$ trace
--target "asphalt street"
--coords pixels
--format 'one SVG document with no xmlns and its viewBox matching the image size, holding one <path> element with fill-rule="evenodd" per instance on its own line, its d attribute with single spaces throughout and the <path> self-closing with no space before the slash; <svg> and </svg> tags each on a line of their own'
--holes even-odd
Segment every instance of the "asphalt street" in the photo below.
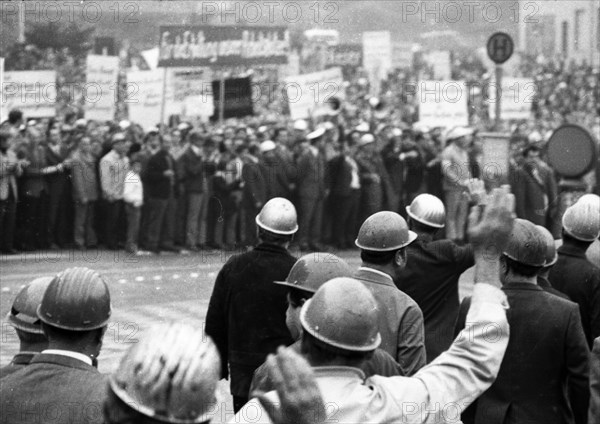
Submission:
<svg viewBox="0 0 600 424">
<path fill-rule="evenodd" d="M 0 365 L 6 365 L 18 350 L 18 338 L 5 319 L 14 297 L 22 286 L 37 277 L 54 275 L 67 267 L 84 266 L 97 270 L 104 276 L 110 288 L 113 311 L 99 359 L 99 370 L 105 374 L 115 370 L 121 355 L 152 324 L 170 320 L 183 321 L 203 328 L 209 300 L 217 273 L 222 266 L 234 252 L 208 251 L 186 255 L 164 254 L 157 256 L 131 256 L 122 251 L 76 251 L 64 250 L 60 251 L 30 253 L 0 258 L 0 311 L 2 330 L 0 348 Z M 214 423 L 227 422 L 232 416 L 232 407 L 227 382 L 221 381 L 221 391 L 222 398 L 221 407 L 215 413 Z M 461 298 L 470 292 L 474 274 L 469 270 L 461 277 Z M 335 252 L 350 263 L 353 268 L 361 265 L 358 251 Z M 316 259 L 328 261 L 328 255 L 324 254 Z M 294 252 L 298 257 L 300 252 Z"/>
</svg>

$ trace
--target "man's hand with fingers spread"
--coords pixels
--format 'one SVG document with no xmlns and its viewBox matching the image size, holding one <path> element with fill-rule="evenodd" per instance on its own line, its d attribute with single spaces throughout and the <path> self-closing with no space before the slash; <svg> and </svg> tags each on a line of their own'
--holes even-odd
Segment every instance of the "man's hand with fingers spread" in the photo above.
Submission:
<svg viewBox="0 0 600 424">
<path fill-rule="evenodd" d="M 268 414 L 272 422 L 276 424 L 314 424 L 323 423 L 326 418 L 325 406 L 311 366 L 303 357 L 290 349 L 280 347 L 276 355 L 269 355 L 267 359 L 267 365 L 269 373 L 278 394 L 280 405 L 275 404 L 262 392 L 256 392 L 251 395 L 256 397 Z"/>
<path fill-rule="evenodd" d="M 483 210 L 478 206 L 473 207 L 469 216 L 469 222 L 468 235 L 475 252 L 476 269 L 475 274 L 475 282 L 485 282 L 499 287 L 498 260 L 507 243 L 514 224 L 514 197 L 506 186 L 493 190 L 486 206 Z"/>
</svg>

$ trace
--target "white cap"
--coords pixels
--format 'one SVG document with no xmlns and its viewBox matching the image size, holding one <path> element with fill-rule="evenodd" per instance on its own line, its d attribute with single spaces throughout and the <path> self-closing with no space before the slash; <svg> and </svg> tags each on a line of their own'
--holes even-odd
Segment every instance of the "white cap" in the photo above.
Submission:
<svg viewBox="0 0 600 424">
<path fill-rule="evenodd" d="M 157 127 L 153 126 L 154 127 L 150 127 L 146 128 L 145 132 L 148 134 L 151 133 L 159 133 L 159 129 Z"/>
<path fill-rule="evenodd" d="M 465 127 L 456 127 L 448 131 L 446 138 L 448 140 L 452 140 L 467 136 L 473 134 L 473 129 Z"/>
<path fill-rule="evenodd" d="M 275 149 L 276 148 L 276 144 L 273 141 L 269 140 L 265 140 L 267 141 L 263 141 L 259 146 L 259 149 L 261 153 L 263 153 L 271 151 Z"/>
<path fill-rule="evenodd" d="M 123 120 L 119 122 L 119 126 L 123 131 L 131 126 L 131 122 L 127 120 Z"/>
<path fill-rule="evenodd" d="M 371 143 L 375 142 L 375 139 L 373 135 L 369 133 L 365 134 L 360 138 L 359 146 L 360 145 L 361 147 Z"/>
<path fill-rule="evenodd" d="M 191 126 L 186 122 L 181 122 L 177 127 L 178 130 L 181 131 L 187 130 Z"/>
<path fill-rule="evenodd" d="M 418 121 L 412 125 L 413 130 L 416 132 L 425 133 L 429 133 L 431 130 L 431 128 L 420 121 Z"/>
<path fill-rule="evenodd" d="M 78 127 L 86 127 L 87 125 L 87 120 L 82 118 L 75 121 L 75 126 Z"/>
<path fill-rule="evenodd" d="M 398 137 L 402 136 L 403 133 L 401 129 L 399 128 L 393 128 L 392 130 L 392 134 L 394 137 Z"/>
<path fill-rule="evenodd" d="M 304 131 L 308 130 L 308 124 L 305 120 L 301 119 L 294 121 L 294 126 L 292 127 L 296 130 Z"/>
<path fill-rule="evenodd" d="M 376 107 L 380 104 L 380 100 L 376 97 L 372 97 L 369 99 L 369 103 L 372 108 Z"/>
<path fill-rule="evenodd" d="M 326 131 L 331 130 L 335 128 L 335 126 L 332 122 L 328 121 L 327 121 L 320 124 L 319 123 L 319 128 L 322 128 L 326 130 Z"/>
<path fill-rule="evenodd" d="M 265 125 L 261 126 L 260 126 L 257 131 L 259 133 L 264 133 L 268 131 L 268 127 Z"/>
<path fill-rule="evenodd" d="M 312 132 L 307 135 L 307 139 L 309 140 L 313 140 L 323 136 L 325 134 L 326 130 L 322 127 L 321 127 Z"/>
<path fill-rule="evenodd" d="M 361 132 L 368 132 L 370 128 L 369 129 L 369 124 L 365 122 L 364 122 L 360 124 L 355 128 L 355 130 Z"/>
<path fill-rule="evenodd" d="M 537 143 L 541 141 L 542 141 L 542 135 L 537 131 L 533 131 L 528 137 L 528 141 L 531 143 Z"/>
</svg>

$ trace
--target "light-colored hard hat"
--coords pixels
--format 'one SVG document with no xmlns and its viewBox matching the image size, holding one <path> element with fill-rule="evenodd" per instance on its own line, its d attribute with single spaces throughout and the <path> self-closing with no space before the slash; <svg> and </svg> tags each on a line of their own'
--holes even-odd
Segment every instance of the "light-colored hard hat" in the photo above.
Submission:
<svg viewBox="0 0 600 424">
<path fill-rule="evenodd" d="M 546 267 L 551 266 L 555 264 L 558 258 L 555 241 L 552 235 L 549 230 L 542 226 L 536 224 L 536 228 L 539 232 L 543 239 L 545 243 L 546 248 L 545 255 L 545 261 L 544 266 Z"/>
<path fill-rule="evenodd" d="M 297 216 L 296 210 L 293 204 L 288 200 L 284 198 L 273 198 L 266 203 L 260 212 L 256 217 L 255 222 L 261 228 L 272 233 L 282 235 L 291 235 L 296 233 L 298 229 Z"/>
<path fill-rule="evenodd" d="M 370 290 L 359 281 L 352 278 L 336 278 L 327 282 L 319 288 L 312 298 L 303 305 L 300 315 L 301 324 L 304 330 L 327 347 L 356 352 L 369 352 L 377 348 L 381 342 L 381 337 L 378 328 L 378 316 L 379 312 L 377 303 Z"/>
<path fill-rule="evenodd" d="M 290 271 L 285 281 L 275 281 L 275 284 L 282 285 L 314 293 L 325 283 L 332 279 L 342 277 L 350 277 L 354 274 L 347 262 L 333 254 L 328 253 L 316 252 L 301 257 L 294 265 Z"/>
<path fill-rule="evenodd" d="M 323 127 L 319 127 L 321 128 L 318 128 L 314 131 L 310 133 L 305 137 L 310 141 L 317 139 L 323 136 L 326 132 L 326 131 Z"/>
<path fill-rule="evenodd" d="M 578 240 L 588 242 L 592 242 L 600 236 L 600 208 L 597 203 L 593 198 L 589 197 L 583 200 L 581 199 L 573 205 L 568 208 L 565 212 L 562 219 L 562 225 L 565 232 L 572 237 Z"/>
<path fill-rule="evenodd" d="M 522 264 L 537 267 L 543 267 L 546 261 L 546 244 L 541 234 L 534 224 L 527 220 L 517 218 L 515 219 L 513 228 L 503 254 L 509 258 Z"/>
<path fill-rule="evenodd" d="M 70 268 L 60 273 L 52 279 L 45 292 L 41 303 L 37 311 L 38 318 L 44 323 L 61 329 L 73 331 L 91 331 L 106 326 L 111 315 L 110 293 L 107 284 L 99 274 L 91 269 L 83 268 Z"/>
<path fill-rule="evenodd" d="M 428 226 L 436 228 L 444 228 L 446 217 L 445 208 L 443 202 L 438 198 L 430 194 L 422 194 L 417 196 L 410 205 L 406 207 L 407 214 L 416 221 Z"/>
<path fill-rule="evenodd" d="M 200 423 L 210 421 L 218 401 L 217 393 L 221 370 L 221 364 L 219 354 L 215 345 L 210 337 L 206 336 L 200 328 L 180 323 L 171 323 L 154 326 L 135 344 L 123 356 L 116 372 L 111 375 L 109 381 L 111 391 L 127 405 L 143 415 L 162 422 L 177 423 Z"/>
<path fill-rule="evenodd" d="M 470 135 L 471 135 L 475 132 L 472 128 L 464 127 L 456 127 L 454 128 L 453 128 L 447 133 L 446 138 L 447 141 L 453 140 Z"/>
<path fill-rule="evenodd" d="M 361 147 L 375 142 L 375 138 L 372 134 L 368 133 L 363 135 L 362 135 L 359 141 L 359 144 Z"/>
<path fill-rule="evenodd" d="M 387 211 L 383 211 L 370 216 L 362 225 L 355 243 L 358 248 L 365 250 L 379 252 L 385 252 L 398 250 L 409 245 L 417 238 L 417 234 L 409 230 L 408 226 L 404 218 L 395 212 Z"/>
<path fill-rule="evenodd" d="M 304 131 L 308 130 L 308 124 L 305 120 L 301 119 L 295 121 L 293 127 L 295 130 Z"/>
<path fill-rule="evenodd" d="M 262 142 L 259 147 L 261 153 L 265 153 L 276 149 L 276 145 L 273 141 L 269 140 L 265 140 L 267 141 Z"/>
<path fill-rule="evenodd" d="M 39 317 L 37 315 L 37 310 L 42 301 L 44 295 L 47 288 L 54 277 L 41 277 L 35 279 L 30 283 L 22 288 L 14 299 L 11 309 L 6 316 L 8 321 L 14 328 L 28 333 L 39 334 L 43 334 Z"/>
</svg>

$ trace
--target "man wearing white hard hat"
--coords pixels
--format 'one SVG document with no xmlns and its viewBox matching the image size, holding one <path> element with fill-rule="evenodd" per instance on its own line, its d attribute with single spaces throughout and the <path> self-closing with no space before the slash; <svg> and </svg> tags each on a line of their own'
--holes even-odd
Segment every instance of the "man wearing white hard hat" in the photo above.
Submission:
<svg viewBox="0 0 600 424">
<path fill-rule="evenodd" d="M 255 230 L 258 234 L 259 243 L 253 250 L 231 257 L 220 271 L 215 282 L 208 308 L 206 320 L 206 333 L 212 337 L 219 351 L 222 361 L 221 378 L 230 378 L 230 386 L 236 412 L 246 403 L 254 371 L 265 361 L 267 354 L 275 352 L 278 346 L 292 344 L 293 340 L 285 322 L 285 315 L 287 307 L 287 288 L 276 285 L 272 281 L 284 281 L 296 260 L 288 251 L 289 245 L 298 229 L 297 216 L 294 206 L 287 199 L 275 198 L 267 202 L 255 218 Z"/>
<path fill-rule="evenodd" d="M 298 237 L 301 249 L 306 250 L 310 249 L 320 251 L 324 250 L 320 245 L 322 217 L 325 199 L 327 195 L 327 189 L 325 181 L 326 163 L 323 148 L 325 129 L 319 128 L 306 136 L 309 144 L 299 157 L 297 165 L 297 188 L 299 215 L 299 232 Z"/>
<path fill-rule="evenodd" d="M 573 205 L 567 209 L 562 219 L 562 236 L 563 244 L 558 249 L 558 260 L 550 272 L 549 280 L 553 287 L 567 295 L 573 301 L 579 304 L 583 327 L 590 349 L 594 339 L 600 336 L 600 269 L 586 259 L 586 252 L 590 246 L 600 235 L 600 199 L 595 194 L 593 198 L 581 199 Z"/>
<path fill-rule="evenodd" d="M 457 127 L 450 130 L 446 135 L 447 146 L 442 153 L 442 164 L 443 186 L 446 209 L 446 237 L 459 243 L 463 242 L 465 235 L 465 229 L 468 207 L 467 201 L 464 196 L 466 183 L 471 177 L 468 149 L 473 130 L 465 127 Z"/>
</svg>

